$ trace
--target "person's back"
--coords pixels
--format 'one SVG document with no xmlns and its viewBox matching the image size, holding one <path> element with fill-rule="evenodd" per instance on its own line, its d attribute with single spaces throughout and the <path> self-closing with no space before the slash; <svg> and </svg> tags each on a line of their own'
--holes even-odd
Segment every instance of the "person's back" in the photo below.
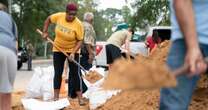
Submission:
<svg viewBox="0 0 208 110">
<path fill-rule="evenodd" d="M 5 12 L 0 10 L 0 17 L 1 15 L 0 20 L 0 45 L 1 45 L 13 50 L 15 53 L 16 49 L 16 41 L 17 37 L 16 39 L 17 34 L 15 25 L 12 20 L 11 16 Z"/>
<path fill-rule="evenodd" d="M 129 34 L 128 30 L 119 30 L 121 31 L 117 31 L 112 34 L 107 41 L 107 44 L 112 44 L 120 48 L 125 42 L 125 40 L 128 36 L 128 32 Z"/>
<path fill-rule="evenodd" d="M 84 38 L 83 43 L 81 47 L 81 55 L 82 55 L 80 60 L 80 64 L 87 70 L 89 70 L 92 66 L 95 55 L 95 51 L 96 39 L 96 34 L 93 27 L 93 21 L 94 17 L 93 13 L 89 12 L 86 12 L 84 15 L 83 28 L 84 26 Z"/>
</svg>

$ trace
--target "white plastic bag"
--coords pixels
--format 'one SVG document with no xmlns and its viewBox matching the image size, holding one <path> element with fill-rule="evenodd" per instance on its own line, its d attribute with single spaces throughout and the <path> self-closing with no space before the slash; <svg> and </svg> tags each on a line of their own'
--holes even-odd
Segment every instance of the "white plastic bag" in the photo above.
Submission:
<svg viewBox="0 0 208 110">
<path fill-rule="evenodd" d="M 34 69 L 34 73 L 31 79 L 26 88 L 26 97 L 29 98 L 40 98 L 41 96 L 41 91 L 40 93 L 41 89 L 42 79 L 41 81 L 42 74 L 41 69 L 42 68 L 38 67 Z"/>
<path fill-rule="evenodd" d="M 65 99 L 60 99 L 56 101 L 46 102 L 35 99 L 21 99 L 23 105 L 26 110 L 56 110 L 63 109 L 65 107 L 69 106 L 70 104 L 67 98 L 63 98 Z"/>
<path fill-rule="evenodd" d="M 48 66 L 50 67 L 42 68 L 38 67 L 34 69 L 35 71 L 31 79 L 26 88 L 26 98 L 39 98 L 43 97 L 43 100 L 49 100 L 53 98 L 53 81 L 54 73 L 53 69 L 54 70 L 52 66 Z"/>
<path fill-rule="evenodd" d="M 53 81 L 54 73 L 53 68 L 54 67 L 50 66 L 47 68 L 43 68 L 43 72 L 42 70 L 43 74 L 42 81 L 41 91 L 43 98 L 43 100 L 49 100 L 53 98 L 53 89 L 54 91 L 53 86 Z"/>
</svg>

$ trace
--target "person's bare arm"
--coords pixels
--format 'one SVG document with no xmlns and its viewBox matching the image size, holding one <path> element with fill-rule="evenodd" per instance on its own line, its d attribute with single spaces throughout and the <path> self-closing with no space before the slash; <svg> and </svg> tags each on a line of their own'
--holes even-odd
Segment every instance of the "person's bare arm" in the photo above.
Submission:
<svg viewBox="0 0 208 110">
<path fill-rule="evenodd" d="M 89 58 L 88 63 L 92 64 L 94 56 L 93 53 L 94 55 L 94 50 L 92 45 L 88 44 L 87 43 L 86 47 L 89 54 Z"/>
<path fill-rule="evenodd" d="M 188 50 L 190 48 L 199 48 L 199 44 L 198 43 L 196 29 L 194 15 L 192 4 L 192 0 L 174 0 L 174 6 L 177 19 L 184 36 Z"/>
<path fill-rule="evenodd" d="M 130 40 L 132 35 L 130 34 L 128 34 L 125 40 L 125 48 L 129 54 L 130 51 Z"/>
<path fill-rule="evenodd" d="M 47 38 L 48 36 L 48 28 L 51 23 L 50 18 L 50 16 L 45 20 L 43 30 L 43 36 L 42 34 L 43 38 Z"/>
<path fill-rule="evenodd" d="M 197 36 L 194 13 L 192 4 L 192 0 L 174 0 L 173 2 L 174 10 L 175 8 L 176 17 L 178 21 L 179 25 L 184 37 L 187 49 L 187 51 L 185 59 L 185 64 L 189 66 L 189 69 L 192 74 L 194 74 L 198 72 L 202 72 L 205 70 L 206 66 L 206 65 L 203 60 L 203 57 L 200 50 L 198 41 Z"/>
<path fill-rule="evenodd" d="M 82 44 L 82 42 L 84 41 L 80 40 L 76 43 L 76 45 L 73 50 L 69 56 L 69 60 L 71 61 L 74 60 L 75 54 L 80 48 Z"/>
<path fill-rule="evenodd" d="M 18 54 L 18 41 L 16 41 L 16 51 Z"/>
</svg>

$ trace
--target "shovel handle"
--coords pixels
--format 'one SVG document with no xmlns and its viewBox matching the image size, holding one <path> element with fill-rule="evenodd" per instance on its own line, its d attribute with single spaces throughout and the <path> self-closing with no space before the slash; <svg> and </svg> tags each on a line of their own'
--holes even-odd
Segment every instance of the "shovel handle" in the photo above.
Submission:
<svg viewBox="0 0 208 110">
<path fill-rule="evenodd" d="M 59 47 L 55 45 L 53 41 L 48 37 L 47 36 L 47 41 L 49 41 L 54 47 L 60 51 L 66 56 L 67 56 L 68 60 L 69 59 L 69 55 Z M 76 60 L 72 59 L 73 62 L 77 65 L 84 71 L 85 74 L 85 76 L 87 72 L 84 68 L 84 67 L 79 64 Z M 43 33 L 40 29 L 36 29 L 36 30 L 41 36 Z"/>
<path fill-rule="evenodd" d="M 188 65 L 184 65 L 178 69 L 174 70 L 173 73 L 174 76 L 178 76 L 183 74 L 187 72 L 188 70 Z M 208 57 L 205 57 L 204 59 L 208 67 Z"/>
<path fill-rule="evenodd" d="M 176 77 L 180 75 L 185 74 L 188 70 L 188 66 L 187 65 L 183 65 L 183 66 L 173 71 L 173 75 Z"/>
</svg>

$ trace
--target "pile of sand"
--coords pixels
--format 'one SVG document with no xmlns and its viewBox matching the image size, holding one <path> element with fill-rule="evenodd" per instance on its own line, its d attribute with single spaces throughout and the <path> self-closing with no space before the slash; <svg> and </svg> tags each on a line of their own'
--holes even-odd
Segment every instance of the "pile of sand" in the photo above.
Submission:
<svg viewBox="0 0 208 110">
<path fill-rule="evenodd" d="M 151 60 L 152 59 L 144 58 L 147 60 L 143 60 L 139 59 L 142 57 L 140 57 L 135 59 L 135 61 L 129 62 L 128 62 L 125 60 L 120 60 L 114 63 L 111 70 L 110 69 L 109 74 L 106 79 L 104 83 L 104 88 L 109 89 L 130 89 L 134 88 L 141 89 L 149 89 L 165 87 L 171 87 L 176 86 L 176 81 L 175 77 L 171 74 L 169 72 L 166 66 L 160 62 L 156 62 Z M 122 67 L 121 65 L 122 63 Z"/>
<path fill-rule="evenodd" d="M 139 90 L 127 90 L 129 91 L 124 91 L 119 94 L 118 95 L 113 97 L 102 106 L 95 110 L 158 110 L 159 106 L 159 99 L 160 95 L 159 90 L 137 91 Z M 208 106 L 208 89 L 198 89 L 200 90 L 196 90 L 193 96 L 193 98 L 189 108 L 189 110 L 207 110 Z"/>
<path fill-rule="evenodd" d="M 120 59 L 115 62 L 112 66 L 112 68 L 109 72 L 109 74 L 106 79 L 103 86 L 107 89 L 134 89 L 132 88 L 141 89 L 151 89 L 165 87 L 172 87 L 176 86 L 176 81 L 175 77 L 171 74 L 170 73 L 164 62 L 165 56 L 166 58 L 167 54 L 168 47 L 164 45 L 166 45 L 170 44 L 166 41 L 162 46 L 156 50 L 155 57 L 150 56 L 150 57 L 137 56 L 134 60 L 130 61 L 125 59 Z"/>
<path fill-rule="evenodd" d="M 119 94 L 113 97 L 109 100 L 102 106 L 97 109 L 98 110 L 157 110 L 159 106 L 159 101 L 160 91 L 158 90 L 143 90 L 133 89 L 131 90 L 123 91 Z M 207 110 L 208 106 L 208 91 L 207 87 L 208 83 L 207 76 L 203 75 L 198 84 L 198 88 L 196 90 L 193 95 L 192 101 L 190 105 L 189 110 Z M 154 66 L 159 66 L 165 64 L 170 44 L 168 41 L 166 41 L 161 45 L 158 47 L 154 53 L 155 54 L 149 57 L 151 58 L 147 58 L 139 56 L 141 62 L 145 62 L 146 60 L 151 59 L 153 63 L 155 61 L 159 64 Z M 128 67 L 128 69 L 130 72 L 132 68 L 131 66 L 135 67 L 133 68 L 139 68 L 140 70 L 140 67 L 133 65 L 132 65 Z M 121 66 L 120 65 L 120 69 L 122 68 L 126 68 L 126 66 L 127 65 L 123 66 L 123 62 Z M 150 71 L 147 67 L 146 71 Z M 123 82 L 123 80 L 122 80 L 119 82 Z M 128 72 L 125 73 L 128 75 Z M 144 71 L 145 73 L 145 70 L 141 70 Z M 154 71 L 157 72 L 158 70 Z"/>
<path fill-rule="evenodd" d="M 21 102 L 21 98 L 25 95 L 25 92 L 21 91 L 22 92 L 16 92 L 12 94 L 12 110 L 24 110 L 23 106 Z"/>
<path fill-rule="evenodd" d="M 90 83 L 94 83 L 103 78 L 103 76 L 96 71 L 89 71 L 89 72 L 85 77 L 85 79 L 89 81 Z"/>
</svg>

